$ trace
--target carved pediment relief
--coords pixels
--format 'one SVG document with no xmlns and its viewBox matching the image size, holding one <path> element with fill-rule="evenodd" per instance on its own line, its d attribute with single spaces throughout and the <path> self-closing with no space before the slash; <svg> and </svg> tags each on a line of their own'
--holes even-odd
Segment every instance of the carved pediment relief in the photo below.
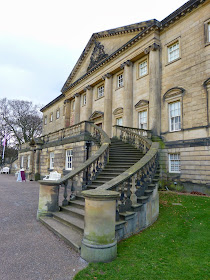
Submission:
<svg viewBox="0 0 210 280">
<path fill-rule="evenodd" d="M 99 118 L 103 118 L 104 117 L 104 113 L 100 111 L 94 111 L 90 117 L 89 116 L 89 120 L 94 120 Z"/>
<path fill-rule="evenodd" d="M 103 59 L 107 57 L 109 55 L 105 53 L 104 48 L 104 47 L 100 42 L 96 41 L 95 42 L 95 46 L 90 58 L 90 63 L 87 69 L 88 72 L 92 67 L 93 67 L 99 62 Z"/>
<path fill-rule="evenodd" d="M 163 99 L 163 100 L 170 99 L 176 97 L 180 97 L 184 95 L 185 91 L 186 90 L 180 87 L 175 87 L 170 89 L 164 94 Z"/>
<path fill-rule="evenodd" d="M 119 107 L 117 108 L 113 111 L 114 116 L 115 115 L 122 114 L 123 112 L 123 108 L 121 107 Z"/>
<path fill-rule="evenodd" d="M 148 106 L 149 102 L 150 101 L 145 100 L 141 100 L 138 102 L 137 103 L 134 107 L 136 108 L 145 107 L 143 106 Z"/>
</svg>

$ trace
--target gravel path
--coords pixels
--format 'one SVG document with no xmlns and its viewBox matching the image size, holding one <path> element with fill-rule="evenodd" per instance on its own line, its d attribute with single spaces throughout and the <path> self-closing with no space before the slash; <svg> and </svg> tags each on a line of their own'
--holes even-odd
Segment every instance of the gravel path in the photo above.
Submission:
<svg viewBox="0 0 210 280">
<path fill-rule="evenodd" d="M 36 220 L 36 213 L 38 204 L 39 184 L 36 182 L 16 182 L 15 175 L 0 174 L 0 280 L 66 280 L 73 279 L 73 276 L 80 270 L 86 267 L 87 263 L 79 257 L 81 256 L 73 250 L 44 226 Z"/>
</svg>

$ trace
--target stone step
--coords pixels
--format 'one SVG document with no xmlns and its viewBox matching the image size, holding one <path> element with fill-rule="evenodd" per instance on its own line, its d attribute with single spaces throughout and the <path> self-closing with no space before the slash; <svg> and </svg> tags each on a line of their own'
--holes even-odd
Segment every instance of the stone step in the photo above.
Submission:
<svg viewBox="0 0 210 280">
<path fill-rule="evenodd" d="M 80 232 L 83 233 L 84 229 L 84 219 L 73 216 L 72 217 L 69 213 L 61 211 L 62 212 L 57 212 L 53 213 L 53 218 L 70 227 L 71 227 Z"/>
<path fill-rule="evenodd" d="M 145 204 L 147 201 L 149 197 L 150 196 L 141 196 L 137 198 L 138 203 L 140 203 Z"/>
<path fill-rule="evenodd" d="M 70 206 L 73 206 L 77 208 L 84 209 L 85 205 L 85 201 L 84 200 L 80 200 L 74 199 L 76 200 L 71 200 L 69 203 Z"/>
<path fill-rule="evenodd" d="M 72 228 L 67 226 L 68 225 L 63 224 L 56 220 L 51 217 L 40 217 L 40 221 L 48 228 L 54 233 L 58 236 L 74 249 L 75 251 L 80 252 L 81 244 L 83 236 L 81 232 L 76 231 Z"/>
<path fill-rule="evenodd" d="M 74 206 L 61 206 L 60 209 L 60 211 L 68 213 L 73 216 L 77 217 L 84 218 L 85 212 L 85 210 Z"/>
<path fill-rule="evenodd" d="M 144 191 L 145 195 L 148 196 L 152 194 L 153 192 L 153 190 L 149 189 L 148 189 Z"/>
<path fill-rule="evenodd" d="M 113 159 L 109 161 L 109 164 L 119 164 L 123 163 L 123 164 L 127 163 L 132 164 L 136 163 L 138 160 L 133 159 L 129 159 L 125 158 L 127 159 L 120 159 L 122 160 L 117 159 Z"/>
<path fill-rule="evenodd" d="M 92 182 L 92 184 L 90 185 L 95 186 L 95 185 L 98 185 L 98 186 L 102 185 L 107 182 L 106 180 L 96 180 Z M 110 181 L 108 180 L 108 181 Z"/>
<path fill-rule="evenodd" d="M 148 185 L 148 189 L 151 190 L 155 189 L 156 185 L 151 183 L 152 184 Z"/>
<path fill-rule="evenodd" d="M 125 159 L 125 160 L 129 159 L 132 160 L 130 159 L 135 160 L 140 160 L 142 157 L 138 155 L 129 155 L 121 154 L 123 155 L 119 155 L 115 156 L 117 155 L 111 156 L 109 157 L 109 161 L 116 160 L 120 161 Z"/>
</svg>

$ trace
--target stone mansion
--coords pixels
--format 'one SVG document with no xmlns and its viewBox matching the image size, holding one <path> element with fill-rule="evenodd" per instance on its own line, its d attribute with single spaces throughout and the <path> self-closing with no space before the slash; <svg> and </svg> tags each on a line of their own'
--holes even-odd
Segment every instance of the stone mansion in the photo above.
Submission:
<svg viewBox="0 0 210 280">
<path fill-rule="evenodd" d="M 152 133 L 152 140 L 160 141 L 159 156 L 159 161 L 163 178 L 167 181 L 176 182 L 195 188 L 204 186 L 208 188 L 210 184 L 210 0 L 190 0 L 171 14 L 161 21 L 155 19 L 95 33 L 91 37 L 73 69 L 65 82 L 60 95 L 41 109 L 43 116 L 43 135 L 33 143 L 23 144 L 19 153 L 19 166 L 25 169 L 27 176 L 34 179 L 35 175 L 41 179 L 52 170 L 61 173 L 61 177 L 66 175 L 88 159 L 89 154 L 94 154 L 94 148 L 86 136 L 85 130 L 86 122 L 92 122 L 103 129 L 110 138 L 114 136 L 115 126 L 119 126 L 143 129 Z"/>
</svg>

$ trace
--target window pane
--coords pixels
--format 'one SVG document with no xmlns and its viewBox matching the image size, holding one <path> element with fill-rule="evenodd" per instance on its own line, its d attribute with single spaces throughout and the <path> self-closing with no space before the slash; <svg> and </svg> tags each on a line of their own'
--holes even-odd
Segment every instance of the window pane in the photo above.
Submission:
<svg viewBox="0 0 210 280">
<path fill-rule="evenodd" d="M 147 60 L 143 61 L 143 62 L 139 64 L 139 72 L 140 76 L 146 75 L 147 73 Z"/>
<path fill-rule="evenodd" d="M 175 172 L 179 173 L 181 169 L 180 168 L 180 155 L 178 154 L 169 154 L 169 171 L 171 172 Z"/>
<path fill-rule="evenodd" d="M 170 131 L 176 131 L 181 129 L 181 114 L 180 105 L 180 101 L 179 101 L 169 104 L 169 115 L 170 121 L 169 119 L 170 125 Z"/>
<path fill-rule="evenodd" d="M 142 129 L 147 129 L 147 111 L 145 110 L 146 111 L 139 112 L 139 128 Z"/>
<path fill-rule="evenodd" d="M 71 170 L 72 168 L 72 149 L 68 150 L 66 150 L 66 168 L 67 170 Z"/>
</svg>

